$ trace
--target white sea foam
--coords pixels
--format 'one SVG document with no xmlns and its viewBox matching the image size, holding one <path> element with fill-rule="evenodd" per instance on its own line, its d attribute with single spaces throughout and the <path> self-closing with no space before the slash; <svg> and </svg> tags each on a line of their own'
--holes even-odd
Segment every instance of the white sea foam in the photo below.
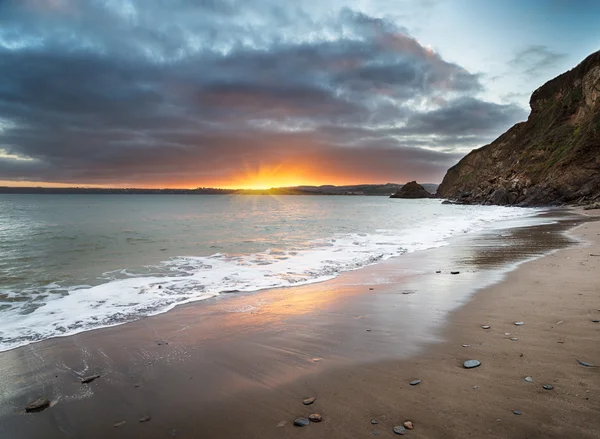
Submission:
<svg viewBox="0 0 600 439">
<path fill-rule="evenodd" d="M 168 259 L 150 270 L 151 275 L 132 275 L 125 269 L 105 274 L 103 283 L 95 286 L 83 285 L 65 289 L 63 294 L 51 294 L 43 298 L 43 305 L 26 314 L 18 306 L 3 312 L 0 327 L 0 351 L 9 349 L 53 337 L 70 335 L 91 329 L 116 325 L 140 318 L 165 312 L 180 304 L 208 299 L 219 295 L 306 284 L 332 279 L 342 272 L 355 269 L 406 253 L 446 245 L 449 237 L 483 228 L 501 220 L 532 215 L 534 210 L 503 208 L 474 209 L 470 215 L 435 216 L 405 229 L 383 229 L 368 233 L 341 234 L 309 243 L 303 246 L 286 249 L 272 249 L 258 254 L 238 255 L 215 254 L 207 257 L 185 257 Z M 57 289 L 60 285 L 52 284 L 47 287 Z"/>
</svg>

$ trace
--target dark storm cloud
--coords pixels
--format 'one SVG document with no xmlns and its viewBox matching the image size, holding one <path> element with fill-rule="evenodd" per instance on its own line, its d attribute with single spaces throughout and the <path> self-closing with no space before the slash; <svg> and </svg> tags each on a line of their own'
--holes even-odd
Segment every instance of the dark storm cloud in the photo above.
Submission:
<svg viewBox="0 0 600 439">
<path fill-rule="evenodd" d="M 280 6 L 267 2 L 207 1 L 127 2 L 56 0 L 0 2 L 0 179 L 96 183 L 127 182 L 147 184 L 157 181 L 214 181 L 217 175 L 235 175 L 242 164 L 290 162 L 310 155 L 326 162 L 339 174 L 372 176 L 378 180 L 408 175 L 435 180 L 461 155 L 454 151 L 480 145 L 525 115 L 519 107 L 493 104 L 476 98 L 482 88 L 478 76 L 442 59 L 392 22 L 347 10 L 317 18 L 296 8 Z"/>
</svg>

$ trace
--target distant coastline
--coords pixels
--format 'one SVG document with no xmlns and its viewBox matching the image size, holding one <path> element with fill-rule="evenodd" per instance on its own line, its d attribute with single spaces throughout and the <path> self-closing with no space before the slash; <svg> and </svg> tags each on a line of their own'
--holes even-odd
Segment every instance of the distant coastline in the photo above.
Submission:
<svg viewBox="0 0 600 439">
<path fill-rule="evenodd" d="M 123 194 L 137 194 L 141 195 L 150 194 L 181 195 L 336 195 L 359 196 L 390 196 L 403 186 L 402 184 L 388 183 L 386 184 L 371 184 L 340 186 L 329 185 L 317 186 L 302 186 L 261 189 L 233 189 L 209 188 L 203 187 L 191 189 L 151 188 L 147 189 L 139 188 L 97 188 L 75 187 L 56 188 L 48 187 L 16 187 L 0 186 L 0 194 Z M 435 193 L 438 184 L 422 184 L 430 192 Z"/>
</svg>

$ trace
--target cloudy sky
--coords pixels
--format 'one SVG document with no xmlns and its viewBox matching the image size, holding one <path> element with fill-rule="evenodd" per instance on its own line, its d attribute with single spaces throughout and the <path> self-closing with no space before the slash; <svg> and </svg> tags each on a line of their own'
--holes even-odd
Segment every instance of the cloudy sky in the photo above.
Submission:
<svg viewBox="0 0 600 439">
<path fill-rule="evenodd" d="M 529 94 L 546 81 L 572 67 L 600 47 L 600 1 L 588 0 L 309 0 L 0 0 L 0 184 L 50 184 L 155 187 L 263 187 L 303 184 L 343 184 L 417 181 L 440 182 L 446 169 L 472 149 L 490 142 L 512 125 L 527 118 Z"/>
</svg>

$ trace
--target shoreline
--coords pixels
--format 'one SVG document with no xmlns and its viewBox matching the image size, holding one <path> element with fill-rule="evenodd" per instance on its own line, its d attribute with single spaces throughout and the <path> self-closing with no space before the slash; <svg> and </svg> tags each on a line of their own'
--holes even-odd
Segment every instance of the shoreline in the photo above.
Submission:
<svg viewBox="0 0 600 439">
<path fill-rule="evenodd" d="M 476 293 L 447 298 L 443 308 L 439 294 L 475 281 L 487 265 L 496 266 L 511 255 L 477 253 L 478 242 L 472 242 L 458 255 L 466 267 L 478 268 L 453 277 L 445 272 L 429 285 L 431 277 L 404 271 L 400 274 L 392 260 L 385 269 L 372 269 L 374 279 L 383 278 L 385 282 L 364 284 L 365 273 L 349 275 L 335 287 L 320 288 L 325 284 L 309 285 L 305 290 L 328 289 L 325 293 L 293 296 L 280 291 L 250 295 L 204 306 L 214 318 L 223 317 L 219 335 L 194 331 L 192 340 L 159 340 L 163 334 L 188 333 L 180 326 L 195 321 L 198 306 L 182 306 L 180 310 L 125 325 L 45 342 L 0 354 L 0 368 L 14 377 L 15 369 L 36 357 L 44 358 L 44 364 L 33 367 L 20 379 L 37 381 L 58 370 L 57 384 L 48 383 L 43 389 L 60 389 L 58 404 L 34 416 L 0 412 L 1 428 L 18 437 L 37 437 L 32 431 L 47 437 L 168 437 L 169 431 L 177 437 L 232 437 L 241 433 L 251 437 L 296 437 L 305 433 L 315 437 L 343 437 L 356 432 L 356 437 L 369 437 L 379 430 L 382 437 L 393 437 L 390 425 L 408 419 L 415 421 L 415 437 L 462 437 L 478 430 L 478 437 L 487 437 L 478 416 L 467 416 L 472 429 L 461 430 L 465 415 L 459 409 L 471 399 L 479 399 L 484 387 L 463 389 L 464 371 L 458 366 L 465 350 L 480 355 L 483 365 L 467 374 L 493 384 L 489 376 L 490 347 L 499 342 L 490 335 L 499 336 L 497 328 L 508 324 L 493 313 L 486 321 L 493 327 L 487 332 L 472 324 L 473 307 L 481 308 L 493 291 L 503 291 L 532 266 L 562 254 L 558 252 L 520 265 L 501 281 Z M 324 416 L 324 422 L 301 429 L 292 427 L 293 416 L 306 415 L 300 400 L 313 394 L 319 397 L 313 408 Z M 225 302 L 243 305 L 259 300 L 268 301 L 252 312 L 234 313 L 219 308 Z M 73 379 L 86 372 L 103 372 L 98 382 L 84 387 Z M 514 342 L 501 337 L 503 356 L 512 354 L 507 349 L 525 349 L 525 336 Z M 548 437 L 504 429 L 489 437 Z M 40 389 L 38 384 L 13 400 L 12 410 Z M 527 420 L 528 411 L 522 408 L 523 416 L 501 415 L 511 425 Z M 135 411 L 152 412 L 152 421 L 137 425 Z M 445 401 L 449 412 L 430 417 L 436 403 Z M 454 347 L 448 340 L 465 340 L 468 333 L 470 348 Z M 517 330 L 525 335 L 531 320 L 522 313 L 517 317 L 527 322 Z M 426 265 L 434 251 L 412 258 Z M 96 371 L 103 354 L 111 370 Z M 428 321 L 424 309 L 433 305 L 433 321 Z M 250 362 L 242 367 L 238 362 L 237 350 Z M 456 249 L 434 249 L 436 254 L 447 252 L 434 265 Z M 437 298 L 428 302 L 421 293 L 426 289 Z M 19 431 L 25 415 L 31 431 Z M 112 427 L 123 416 L 129 423 L 119 428 Z M 424 382 L 412 388 L 406 382 L 418 378 Z M 478 401 L 484 413 L 490 408 L 489 401 Z M 456 407 L 456 396 L 448 390 L 460 391 L 460 405 Z M 498 293 L 497 309 L 508 294 Z M 376 427 L 368 419 L 384 415 Z M 60 370 L 53 361 L 59 359 L 67 368 Z M 528 372 L 536 380 L 531 389 L 541 384 L 534 372 Z M 587 431 L 578 431 L 579 437 L 591 437 Z M 108 413 L 96 413 L 108 403 Z M 499 390 L 520 393 L 510 386 Z M 398 321 L 397 305 L 405 325 Z M 559 394 L 560 385 L 556 385 L 552 395 Z M 562 252 L 581 250 L 578 245 Z M 370 284 L 376 293 L 365 293 Z M 438 371 L 437 363 L 449 365 Z M 197 396 L 190 387 L 205 393 Z M 223 353 L 234 351 L 230 359 Z M 422 287 L 411 289 L 411 282 Z M 350 359 L 363 358 L 360 364 Z M 411 344 L 421 347 L 411 351 Z M 225 342 L 227 350 L 218 348 Z"/>
</svg>

